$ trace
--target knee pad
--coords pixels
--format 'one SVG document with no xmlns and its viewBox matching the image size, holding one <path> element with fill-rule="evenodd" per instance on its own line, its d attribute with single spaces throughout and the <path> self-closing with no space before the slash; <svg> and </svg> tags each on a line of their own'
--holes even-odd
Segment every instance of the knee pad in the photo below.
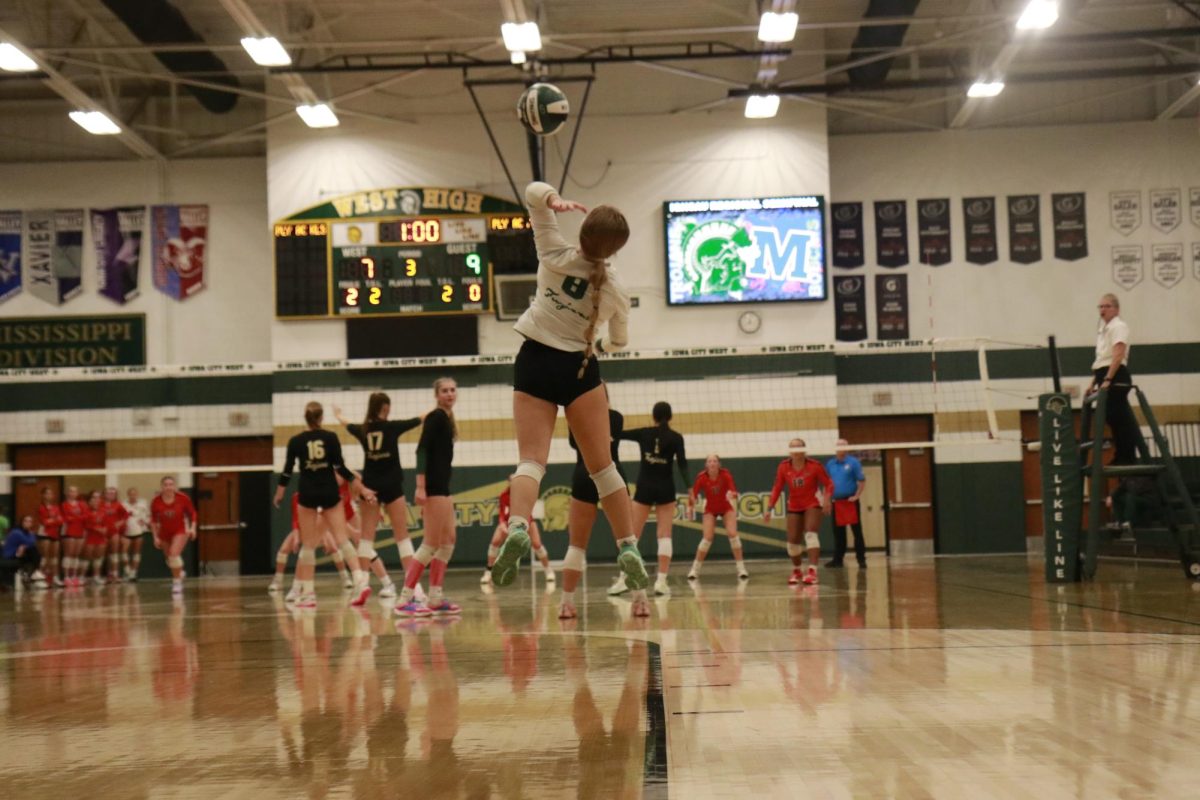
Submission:
<svg viewBox="0 0 1200 800">
<path fill-rule="evenodd" d="M 434 558 L 443 562 L 444 563 L 449 563 L 456 545 L 452 544 L 446 544 L 439 547 L 435 550 Z"/>
<path fill-rule="evenodd" d="M 363 538 L 359 543 L 357 549 L 357 553 L 360 559 L 365 559 L 369 562 L 375 559 L 377 555 L 375 550 L 370 542 Z"/>
<path fill-rule="evenodd" d="M 277 553 L 276 562 L 277 565 L 286 565 L 288 558 L 287 554 L 281 551 L 282 552 Z M 135 560 L 138 557 L 134 556 Z"/>
<path fill-rule="evenodd" d="M 668 538 L 657 539 L 657 555 L 660 557 L 665 557 L 670 558 L 673 554 L 673 547 L 672 540 Z"/>
<path fill-rule="evenodd" d="M 517 466 L 513 474 L 514 477 L 525 477 L 531 479 L 539 486 L 545 475 L 546 471 L 545 466 L 535 461 L 529 460 L 521 460 Z"/>
<path fill-rule="evenodd" d="M 498 556 L 499 548 L 495 546 L 489 546 L 487 553 L 489 559 L 494 559 Z"/>
<path fill-rule="evenodd" d="M 406 536 L 397 543 L 398 550 L 401 558 L 411 558 L 415 552 L 411 539 Z"/>
<path fill-rule="evenodd" d="M 742 544 L 740 538 L 735 536 L 729 538 L 729 542 L 731 550 L 736 550 L 741 548 Z"/>
<path fill-rule="evenodd" d="M 589 475 L 597 489 L 598 497 L 603 498 L 627 488 L 623 479 L 617 469 L 616 464 L 611 463 L 597 473 Z"/>
<path fill-rule="evenodd" d="M 702 540 L 697 546 L 697 551 L 701 553 L 707 553 L 712 546 L 712 542 L 709 540 Z"/>
<path fill-rule="evenodd" d="M 548 554 L 546 549 L 544 546 L 534 550 L 534 554 L 539 560 L 544 559 L 548 559 Z"/>
<path fill-rule="evenodd" d="M 580 572 L 583 572 L 586 566 L 586 553 L 584 549 L 574 546 L 569 546 L 563 562 L 563 568 Z"/>
<path fill-rule="evenodd" d="M 167 564 L 170 568 L 175 569 L 181 569 L 183 566 L 183 560 L 180 556 L 167 557 Z"/>
<path fill-rule="evenodd" d="M 808 549 L 819 549 L 820 544 L 818 534 L 814 532 L 805 532 L 805 542 Z"/>
<path fill-rule="evenodd" d="M 423 540 L 421 545 L 417 550 L 415 554 L 416 560 L 424 566 L 428 566 L 435 556 L 437 550 Z"/>
<path fill-rule="evenodd" d="M 306 546 L 302 546 L 299 552 L 297 559 L 298 564 L 311 565 L 315 564 L 315 553 L 313 549 Z"/>
<path fill-rule="evenodd" d="M 356 559 L 357 557 L 357 552 L 355 546 L 347 540 L 341 543 L 338 548 L 345 560 Z"/>
<path fill-rule="evenodd" d="M 333 562 L 340 565 L 344 563 L 344 556 L 339 548 L 335 547 L 332 551 L 328 551 Z"/>
<path fill-rule="evenodd" d="M 788 555 L 791 557 L 796 557 L 801 555 L 804 553 L 804 549 L 800 544 L 788 542 L 786 547 Z"/>
</svg>

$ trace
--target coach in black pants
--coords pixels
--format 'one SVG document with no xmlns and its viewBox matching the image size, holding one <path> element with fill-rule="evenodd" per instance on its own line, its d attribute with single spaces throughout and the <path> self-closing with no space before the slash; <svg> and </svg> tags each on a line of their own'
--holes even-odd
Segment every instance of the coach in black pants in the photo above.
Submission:
<svg viewBox="0 0 1200 800">
<path fill-rule="evenodd" d="M 825 465 L 834 487 L 833 503 L 835 555 L 825 566 L 835 568 L 841 567 L 847 550 L 846 526 L 850 526 L 854 534 L 854 545 L 857 562 L 860 567 L 866 567 L 865 548 L 859 505 L 859 499 L 865 486 L 865 475 L 858 459 L 848 453 L 849 446 L 847 440 L 839 438 L 835 457 L 828 460 Z"/>
<path fill-rule="evenodd" d="M 1120 309 L 1118 297 L 1106 293 L 1100 300 L 1098 306 L 1101 322 L 1098 328 L 1094 361 L 1092 367 L 1094 378 L 1088 393 L 1103 388 L 1108 390 L 1105 420 L 1111 429 L 1115 448 L 1112 465 L 1134 464 L 1137 456 L 1138 424 L 1128 400 L 1132 380 L 1128 367 L 1130 347 L 1129 326 L 1119 317 Z M 1091 432 L 1084 432 L 1084 436 L 1089 436 Z"/>
</svg>

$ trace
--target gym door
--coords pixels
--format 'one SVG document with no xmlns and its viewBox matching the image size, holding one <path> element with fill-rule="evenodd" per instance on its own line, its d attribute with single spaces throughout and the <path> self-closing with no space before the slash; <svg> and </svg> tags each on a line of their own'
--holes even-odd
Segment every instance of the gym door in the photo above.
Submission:
<svg viewBox="0 0 1200 800">
<path fill-rule="evenodd" d="M 24 513 L 36 515 L 42 490 L 48 486 L 54 491 L 57 502 L 63 502 L 66 485 L 76 485 L 80 490 L 81 498 L 85 500 L 92 489 L 104 489 L 104 475 L 72 475 L 72 470 L 83 470 L 104 469 L 106 460 L 104 444 L 75 444 L 19 445 L 13 448 L 13 469 L 18 470 L 55 470 L 59 475 L 18 478 L 14 487 L 14 525 Z"/>
<path fill-rule="evenodd" d="M 265 491 L 261 497 L 244 496 L 242 489 L 246 476 L 253 474 L 236 471 L 213 471 L 197 473 L 194 488 L 198 519 L 198 553 L 202 572 L 219 575 L 238 575 L 247 554 L 243 553 L 243 544 L 248 534 L 248 520 L 257 518 L 256 510 L 244 506 L 262 505 L 265 509 L 270 498 Z M 196 466 L 244 466 L 269 465 L 273 456 L 269 438 L 248 438 L 199 440 L 193 443 Z M 259 538 L 263 537 L 263 531 L 258 531 Z"/>
</svg>

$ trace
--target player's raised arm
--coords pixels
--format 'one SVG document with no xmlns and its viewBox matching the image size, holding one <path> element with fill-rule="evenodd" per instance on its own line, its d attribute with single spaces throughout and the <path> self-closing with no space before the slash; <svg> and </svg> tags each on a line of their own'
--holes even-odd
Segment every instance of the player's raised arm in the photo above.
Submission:
<svg viewBox="0 0 1200 800">
<path fill-rule="evenodd" d="M 563 202 L 551 185 L 540 182 L 532 182 L 526 189 L 525 198 L 534 232 L 535 245 L 540 265 L 553 272 L 567 274 L 565 266 L 577 259 L 577 249 L 566 240 L 561 233 L 553 206 L 562 207 Z"/>
</svg>

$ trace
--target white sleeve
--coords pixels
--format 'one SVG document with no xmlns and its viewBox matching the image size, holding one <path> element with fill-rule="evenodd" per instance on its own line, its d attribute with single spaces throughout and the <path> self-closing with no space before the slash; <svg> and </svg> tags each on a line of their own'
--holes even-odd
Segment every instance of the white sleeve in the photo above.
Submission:
<svg viewBox="0 0 1200 800">
<path fill-rule="evenodd" d="M 1114 345 L 1118 343 L 1124 343 L 1128 348 L 1129 342 L 1129 326 L 1123 321 L 1117 321 L 1117 323 L 1111 326 L 1111 343 Z"/>
<path fill-rule="evenodd" d="M 556 215 L 547 205 L 548 198 L 557 192 L 551 185 L 541 182 L 533 182 L 526 187 L 525 198 L 529 211 L 534 234 L 535 245 L 540 265 L 554 272 L 571 274 L 563 267 L 577 257 L 576 249 L 563 237 L 559 229 Z"/>
<path fill-rule="evenodd" d="M 607 334 L 600 340 L 600 349 L 605 352 L 612 352 L 625 348 L 628 344 L 628 321 L 630 300 L 627 291 L 618 283 L 611 281 L 603 288 L 603 300 L 610 304 L 612 312 L 608 320 Z"/>
</svg>

